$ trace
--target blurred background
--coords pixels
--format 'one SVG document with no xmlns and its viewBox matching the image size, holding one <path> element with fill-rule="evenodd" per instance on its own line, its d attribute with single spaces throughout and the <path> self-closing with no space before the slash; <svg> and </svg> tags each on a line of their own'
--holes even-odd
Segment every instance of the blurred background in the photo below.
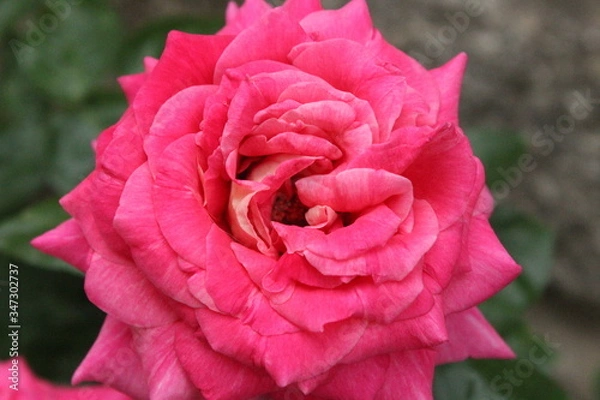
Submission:
<svg viewBox="0 0 600 400">
<path fill-rule="evenodd" d="M 374 22 L 388 40 L 430 68 L 438 67 L 463 50 L 470 56 L 461 105 L 461 123 L 486 166 L 487 181 L 499 204 L 493 222 L 504 244 L 526 270 L 518 281 L 482 307 L 485 313 L 518 353 L 516 361 L 471 361 L 440 368 L 435 383 L 436 399 L 600 399 L 600 116 L 600 4 L 595 0 L 444 0 L 369 0 Z M 90 143 L 102 129 L 115 122 L 127 106 L 115 80 L 118 76 L 140 71 L 143 55 L 159 56 L 168 30 L 176 29 L 197 33 L 213 33 L 222 25 L 226 1 L 192 0 L 132 0 L 128 1 L 22 0 L 0 2 L 0 261 L 4 267 L 0 285 L 2 320 L 8 320 L 7 273 L 9 262 L 19 266 L 19 316 L 21 325 L 19 349 L 39 375 L 57 382 L 66 382 L 95 339 L 104 316 L 84 297 L 82 276 L 65 264 L 35 252 L 27 241 L 67 218 L 56 202 L 90 172 L 94 164 Z M 0 359 L 8 358 L 9 341 L 2 334 Z M 346 1 L 326 0 L 323 4 L 334 9 Z"/>
</svg>

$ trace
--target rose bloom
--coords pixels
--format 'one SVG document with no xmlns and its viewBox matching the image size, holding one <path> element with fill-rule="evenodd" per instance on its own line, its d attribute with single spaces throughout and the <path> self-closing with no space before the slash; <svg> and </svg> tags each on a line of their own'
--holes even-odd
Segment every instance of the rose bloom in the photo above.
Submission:
<svg viewBox="0 0 600 400">
<path fill-rule="evenodd" d="M 50 383 L 37 377 L 31 369 L 24 358 L 20 357 L 0 362 L 0 370 L 3 371 L 3 376 L 9 379 L 4 379 L 0 388 L 0 399 L 5 400 L 130 400 L 131 398 L 109 387 L 91 386 L 72 388 L 74 387 L 57 386 Z"/>
<path fill-rule="evenodd" d="M 210 36 L 171 32 L 161 58 L 146 59 L 144 72 L 119 79 L 130 105 L 121 119 L 95 140 L 96 163 L 93 172 L 60 202 L 73 218 L 33 241 L 37 248 L 63 259 L 85 272 L 85 289 L 89 299 L 107 314 L 105 324 L 89 353 L 74 375 L 73 382 L 100 381 L 139 399 L 249 399 L 257 397 L 280 399 L 431 399 L 434 366 L 467 358 L 512 357 L 513 353 L 475 307 L 512 281 L 521 271 L 497 239 L 488 222 L 494 202 L 484 183 L 484 171 L 458 124 L 459 91 L 467 57 L 460 55 L 440 68 L 429 71 L 385 41 L 373 26 L 364 0 L 353 0 L 340 10 L 323 10 L 318 0 L 290 0 L 274 10 L 262 0 L 247 0 L 243 6 L 229 4 L 225 28 Z"/>
</svg>

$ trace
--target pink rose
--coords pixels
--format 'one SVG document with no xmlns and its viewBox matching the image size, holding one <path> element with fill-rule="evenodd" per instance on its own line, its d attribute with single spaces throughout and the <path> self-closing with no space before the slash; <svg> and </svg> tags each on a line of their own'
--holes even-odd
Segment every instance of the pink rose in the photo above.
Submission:
<svg viewBox="0 0 600 400">
<path fill-rule="evenodd" d="M 0 386 L 0 399 L 7 400 L 131 400 L 131 398 L 108 387 L 95 386 L 77 387 L 78 388 L 70 387 L 56 386 L 44 380 L 38 378 L 30 369 L 25 359 L 21 358 L 14 358 L 0 362 L 0 368 L 5 378 Z"/>
<path fill-rule="evenodd" d="M 499 242 L 487 221 L 494 203 L 484 183 L 484 171 L 458 124 L 459 93 L 466 57 L 462 54 L 442 67 L 429 71 L 385 41 L 372 26 L 365 0 L 353 0 L 340 10 L 322 10 L 319 0 L 290 0 L 274 10 L 262 0 L 248 0 L 242 7 L 228 6 L 226 27 L 214 37 L 172 31 L 160 60 L 146 59 L 146 72 L 119 80 L 131 104 L 119 122 L 102 133 L 95 143 L 96 169 L 60 202 L 73 218 L 33 241 L 35 247 L 68 261 L 86 273 L 85 289 L 91 301 L 108 314 L 98 339 L 75 374 L 74 381 L 101 381 L 139 399 L 246 399 L 266 395 L 279 399 L 398 399 L 431 399 L 434 365 L 474 357 L 512 357 L 513 353 L 475 307 L 512 281 L 521 271 Z"/>
</svg>

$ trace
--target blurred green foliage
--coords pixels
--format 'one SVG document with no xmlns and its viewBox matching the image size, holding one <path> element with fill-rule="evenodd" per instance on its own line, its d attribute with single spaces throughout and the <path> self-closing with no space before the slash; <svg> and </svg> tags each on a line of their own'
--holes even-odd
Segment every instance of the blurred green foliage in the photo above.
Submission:
<svg viewBox="0 0 600 400">
<path fill-rule="evenodd" d="M 105 128 L 116 122 L 127 105 L 116 80 L 118 76 L 142 71 L 144 55 L 158 57 L 162 51 L 167 33 L 174 29 L 197 33 L 213 33 L 224 23 L 218 19 L 183 17 L 154 21 L 130 33 L 118 14 L 103 1 L 37 0 L 21 0 L 0 2 L 0 188 L 0 261 L 3 273 L 0 278 L 0 313 L 8 324 L 7 274 L 9 262 L 19 266 L 19 318 L 22 328 L 20 332 L 19 353 L 25 356 L 34 370 L 41 375 L 55 381 L 67 383 L 95 339 L 104 317 L 103 313 L 87 301 L 83 288 L 83 278 L 77 270 L 61 261 L 38 252 L 29 245 L 30 240 L 67 219 L 68 215 L 59 207 L 58 198 L 72 189 L 93 169 L 94 163 L 91 142 Z M 0 335 L 1 359 L 8 358 L 9 341 L 7 335 Z"/>
<path fill-rule="evenodd" d="M 140 71 L 143 56 L 160 56 L 168 30 L 176 29 L 197 33 L 213 33 L 223 24 L 220 20 L 185 17 L 154 21 L 133 32 L 127 32 L 118 14 L 102 1 L 71 2 L 56 0 L 52 4 L 62 4 L 62 9 L 37 0 L 0 2 L 0 163 L 0 187 L 4 188 L 0 201 L 0 262 L 7 270 L 9 262 L 19 265 L 19 311 L 21 326 L 20 353 L 26 356 L 36 372 L 54 381 L 67 382 L 95 338 L 104 315 L 88 302 L 83 291 L 82 277 L 73 267 L 33 250 L 28 243 L 31 239 L 68 218 L 57 202 L 93 169 L 93 153 L 90 144 L 100 131 L 116 121 L 127 105 L 116 83 L 117 76 Z M 435 384 L 436 400 L 499 399 L 508 392 L 503 376 L 505 370 L 518 372 L 531 350 L 540 344 L 523 323 L 522 315 L 540 296 L 547 282 L 552 259 L 553 235 L 532 218 L 502 206 L 494 214 L 493 223 L 509 252 L 524 266 L 524 272 L 518 280 L 482 306 L 483 311 L 518 353 L 518 359 L 509 361 L 469 361 L 438 368 Z M 494 174 L 498 167 L 511 167 L 525 149 L 518 135 L 474 131 L 471 135 L 475 151 L 486 164 L 489 182 L 500 178 Z M 547 376 L 548 363 L 532 364 L 532 372 L 521 383 L 510 386 L 510 399 L 565 399 L 564 393 Z M 6 296 L 2 295 L 0 315 L 8 315 Z M 6 271 L 0 285 L 0 293 L 7 293 Z M 2 335 L 1 349 L 10 348 L 6 335 Z M 8 358 L 7 350 L 0 358 Z"/>
</svg>

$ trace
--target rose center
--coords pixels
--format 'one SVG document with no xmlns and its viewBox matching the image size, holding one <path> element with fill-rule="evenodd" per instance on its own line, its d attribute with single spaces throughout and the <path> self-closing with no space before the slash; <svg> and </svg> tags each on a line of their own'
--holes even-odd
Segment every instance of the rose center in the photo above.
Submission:
<svg viewBox="0 0 600 400">
<path fill-rule="evenodd" d="M 289 225 L 294 225 L 303 227 L 308 225 L 304 214 L 309 210 L 299 199 L 298 196 L 294 193 L 289 196 L 282 192 L 278 192 L 275 196 L 275 199 L 272 207 L 271 216 L 271 220 L 274 221 Z"/>
</svg>

